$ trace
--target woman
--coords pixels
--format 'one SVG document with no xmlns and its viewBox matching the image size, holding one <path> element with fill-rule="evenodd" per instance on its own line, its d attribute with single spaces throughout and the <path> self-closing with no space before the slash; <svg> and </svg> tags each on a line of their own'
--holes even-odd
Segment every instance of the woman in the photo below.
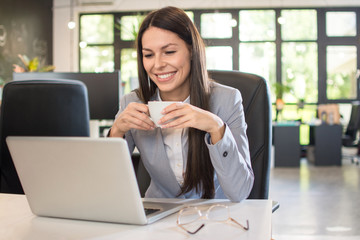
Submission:
<svg viewBox="0 0 360 240">
<path fill-rule="evenodd" d="M 166 7 L 150 13 L 144 20 L 139 30 L 137 41 L 139 88 L 132 92 L 122 97 L 119 111 L 109 134 L 112 137 L 124 137 L 128 143 L 131 152 L 137 147 L 141 155 L 142 160 L 151 178 L 151 182 L 144 197 L 217 198 L 227 198 L 234 202 L 247 198 L 252 188 L 254 178 L 250 160 L 246 130 L 247 126 L 245 122 L 241 96 L 238 90 L 218 84 L 208 79 L 205 57 L 205 46 L 195 26 L 183 10 L 173 7 Z M 156 128 L 154 122 L 149 118 L 148 101 L 181 101 L 165 108 L 163 112 L 165 116 L 160 120 L 161 128 Z M 176 119 L 170 122 L 166 122 L 171 119 Z"/>
</svg>

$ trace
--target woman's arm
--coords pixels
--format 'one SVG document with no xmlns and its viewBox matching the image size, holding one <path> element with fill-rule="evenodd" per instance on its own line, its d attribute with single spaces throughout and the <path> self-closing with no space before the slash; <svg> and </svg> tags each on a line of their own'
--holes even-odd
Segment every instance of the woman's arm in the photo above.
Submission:
<svg viewBox="0 0 360 240">
<path fill-rule="evenodd" d="M 130 152 L 134 151 L 135 145 L 134 141 L 131 133 L 131 128 L 138 129 L 143 129 L 147 130 L 149 129 L 153 129 L 155 125 L 148 116 L 148 107 L 144 104 L 140 103 L 138 98 L 137 98 L 135 93 L 131 93 L 122 97 L 120 101 L 120 108 L 117 114 L 116 114 L 114 122 L 108 134 L 108 137 L 119 137 L 123 138 L 127 141 Z"/>
<path fill-rule="evenodd" d="M 149 130 L 154 129 L 155 125 L 149 117 L 149 112 L 148 108 L 145 104 L 133 102 L 128 104 L 124 110 L 118 113 L 110 132 L 110 137 L 122 137 L 131 129 Z"/>
<path fill-rule="evenodd" d="M 247 126 L 245 122 L 245 118 L 242 103 L 241 93 L 237 90 L 233 89 L 230 95 L 227 91 L 225 102 L 224 104 L 224 97 L 217 97 L 213 98 L 213 111 L 225 122 L 225 130 L 222 139 L 214 144 L 212 142 L 212 137 L 208 133 L 205 140 L 208 147 L 211 159 L 221 187 L 226 197 L 233 201 L 240 201 L 248 197 L 253 186 L 254 176 L 251 165 L 248 141 L 246 133 Z"/>
</svg>

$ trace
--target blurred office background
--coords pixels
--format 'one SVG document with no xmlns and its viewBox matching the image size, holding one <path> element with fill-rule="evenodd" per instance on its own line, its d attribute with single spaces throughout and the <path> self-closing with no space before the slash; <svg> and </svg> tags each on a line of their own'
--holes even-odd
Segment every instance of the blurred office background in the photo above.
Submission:
<svg viewBox="0 0 360 240">
<path fill-rule="evenodd" d="M 138 27 L 144 15 L 150 11 L 164 6 L 173 5 L 184 9 L 197 26 L 206 43 L 208 69 L 237 70 L 258 74 L 268 80 L 273 104 L 273 121 L 280 123 L 295 122 L 299 124 L 299 165 L 295 167 L 271 167 L 270 197 L 280 202 L 281 207 L 273 216 L 273 233 L 275 239 L 358 239 L 360 235 L 359 229 L 360 213 L 358 202 L 360 195 L 360 177 L 359 168 L 348 156 L 357 156 L 357 147 L 341 147 L 342 153 L 341 165 L 319 166 L 308 160 L 308 148 L 312 143 L 310 127 L 319 122 L 318 105 L 336 104 L 340 116 L 339 123 L 345 133 L 354 103 L 359 100 L 360 39 L 360 0 L 260 0 L 256 1 L 220 0 L 65 0 L 1 0 L 0 5 L 0 84 L 12 81 L 13 64 L 22 64 L 19 54 L 24 55 L 30 59 L 37 57 L 40 65 L 54 65 L 56 72 L 109 72 L 120 71 L 121 83 L 121 95 L 137 87 L 136 53 L 134 45 Z M 280 97 L 285 106 L 277 111 L 275 102 Z"/>
</svg>

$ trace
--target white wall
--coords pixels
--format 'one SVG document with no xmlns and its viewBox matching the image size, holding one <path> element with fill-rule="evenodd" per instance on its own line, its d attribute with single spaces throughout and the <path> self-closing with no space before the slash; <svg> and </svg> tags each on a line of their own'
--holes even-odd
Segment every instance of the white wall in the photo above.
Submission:
<svg viewBox="0 0 360 240">
<path fill-rule="evenodd" d="M 78 20 L 79 13 L 98 12 L 121 11 L 154 10 L 166 6 L 176 6 L 184 9 L 211 8 L 251 8 L 296 7 L 330 7 L 353 6 L 360 6 L 360 0 L 272 0 L 73 0 L 73 11 L 74 21 Z M 53 62 L 58 72 L 73 71 L 78 71 L 78 49 L 77 45 L 79 36 L 78 22 L 76 22 L 77 29 L 69 30 L 67 24 L 71 17 L 71 0 L 53 0 Z M 106 4 L 110 2 L 112 4 Z"/>
</svg>

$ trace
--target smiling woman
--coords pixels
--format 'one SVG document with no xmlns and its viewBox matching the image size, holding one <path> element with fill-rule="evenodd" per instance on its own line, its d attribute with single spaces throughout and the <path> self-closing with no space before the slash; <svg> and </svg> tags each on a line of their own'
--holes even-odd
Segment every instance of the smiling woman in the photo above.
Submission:
<svg viewBox="0 0 360 240">
<path fill-rule="evenodd" d="M 139 89 L 122 97 L 120 104 L 120 108 L 110 132 L 109 137 L 124 137 L 128 143 L 131 152 L 136 146 L 141 154 L 141 158 L 151 178 L 151 182 L 144 197 L 217 198 L 228 198 L 233 201 L 239 201 L 248 197 L 254 181 L 253 171 L 251 167 L 245 121 L 240 91 L 233 88 L 223 86 L 210 80 L 207 73 L 204 43 L 192 21 L 183 10 L 173 7 L 167 7 L 149 13 L 140 26 L 136 43 L 139 81 Z M 150 101 L 176 101 L 177 103 L 169 105 L 162 110 L 163 117 L 155 124 L 149 116 L 149 109 L 147 103 Z"/>
<path fill-rule="evenodd" d="M 160 91 L 160 96 L 162 100 L 168 101 L 179 100 L 183 101 L 188 97 L 190 88 L 189 87 L 190 60 L 191 54 L 189 48 L 183 40 L 178 37 L 175 33 L 155 27 L 150 27 L 144 34 L 142 39 L 143 47 L 143 61 L 144 67 L 150 78 L 157 86 Z"/>
</svg>

